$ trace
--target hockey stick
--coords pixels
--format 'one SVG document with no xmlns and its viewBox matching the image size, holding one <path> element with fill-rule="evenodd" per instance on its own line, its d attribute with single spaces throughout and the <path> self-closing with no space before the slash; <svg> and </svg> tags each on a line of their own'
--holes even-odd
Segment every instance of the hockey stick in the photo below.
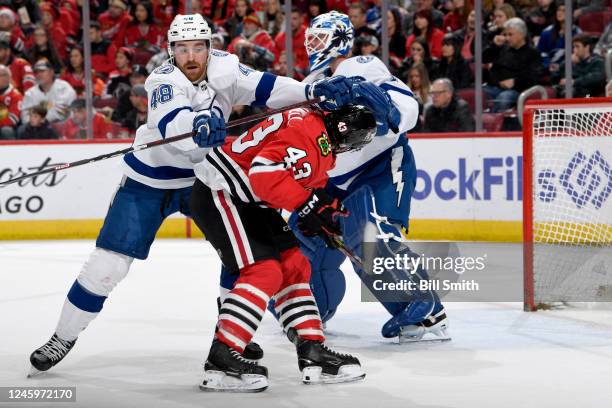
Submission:
<svg viewBox="0 0 612 408">
<path fill-rule="evenodd" d="M 86 159 L 55 165 L 46 169 L 23 175 L 0 183 L 0 187 L 15 183 L 29 178 L 58 171 L 104 160 L 147 149 L 154 147 L 171 143 L 192 137 L 195 132 L 189 132 L 183 134 L 151 142 L 138 145 Z M 232 128 L 244 124 L 264 119 L 272 115 L 289 110 L 307 106 L 325 101 L 324 96 L 297 103 L 283 107 L 252 115 L 231 121 L 226 124 L 226 128 Z"/>
<path fill-rule="evenodd" d="M 359 266 L 360 266 L 363 270 L 364 266 L 362 259 L 347 247 L 346 247 L 344 243 L 341 239 L 337 238 L 332 238 L 334 243 L 337 247 L 337 249 L 350 259 L 353 262 Z"/>
</svg>

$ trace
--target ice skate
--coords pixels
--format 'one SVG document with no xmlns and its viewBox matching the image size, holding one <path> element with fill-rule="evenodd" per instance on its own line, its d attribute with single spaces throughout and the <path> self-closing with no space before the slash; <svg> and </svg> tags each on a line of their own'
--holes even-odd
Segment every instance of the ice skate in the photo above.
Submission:
<svg viewBox="0 0 612 408">
<path fill-rule="evenodd" d="M 448 319 L 444 307 L 441 310 L 416 324 L 403 326 L 400 328 L 399 339 L 399 343 L 432 342 L 450 341 L 451 338 L 448 332 Z"/>
<path fill-rule="evenodd" d="M 320 342 L 312 340 L 299 339 L 296 346 L 298 357 L 299 368 L 302 373 L 302 381 L 306 384 L 326 384 L 348 382 L 361 380 L 365 377 L 365 373 L 361 367 L 359 360 L 352 355 L 339 353 L 329 348 L 324 344 Z"/>
<path fill-rule="evenodd" d="M 206 391 L 251 393 L 264 391 L 268 387 L 267 376 L 268 378 L 267 368 L 244 358 L 239 352 L 231 348 L 218 340 L 214 340 L 205 365 L 205 372 L 203 382 L 199 386 L 201 390 Z"/>
<path fill-rule="evenodd" d="M 48 370 L 60 362 L 68 353 L 73 347 L 77 340 L 70 341 L 62 340 L 54 333 L 50 340 L 31 354 L 30 361 L 32 366 L 28 377 L 31 377 L 35 375 Z"/>
</svg>

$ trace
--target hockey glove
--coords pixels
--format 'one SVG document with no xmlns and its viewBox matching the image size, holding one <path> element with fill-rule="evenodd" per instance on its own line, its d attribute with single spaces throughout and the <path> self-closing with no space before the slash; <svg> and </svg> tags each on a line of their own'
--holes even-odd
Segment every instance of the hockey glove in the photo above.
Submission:
<svg viewBox="0 0 612 408">
<path fill-rule="evenodd" d="M 350 213 L 344 207 L 339 199 L 332 197 L 323 189 L 316 189 L 305 202 L 295 210 L 298 216 L 297 227 L 305 236 L 320 236 L 325 242 L 328 247 L 334 248 L 338 247 L 336 240 L 342 236 L 341 228 L 339 223 L 335 218 L 339 216 L 347 217 Z"/>
<path fill-rule="evenodd" d="M 318 104 L 325 110 L 330 111 L 346 105 L 351 102 L 351 89 L 353 81 L 343 76 L 336 76 L 326 79 L 322 79 L 314 82 L 308 89 L 309 98 L 313 99 L 317 97 L 324 97 L 325 101 Z"/>
<path fill-rule="evenodd" d="M 369 108 L 374 114 L 378 125 L 377 136 L 385 135 L 390 128 L 394 133 L 399 133 L 398 127 L 401 120 L 401 116 L 399 111 L 394 105 L 388 93 L 380 87 L 370 82 L 354 82 L 351 89 L 351 96 L 354 103 L 363 105 Z"/>
<path fill-rule="evenodd" d="M 226 136 L 226 130 L 224 118 L 218 116 L 217 112 L 211 111 L 203 111 L 196 116 L 193 121 L 193 130 L 195 134 L 193 137 L 194 142 L 200 147 L 205 148 L 215 147 L 223 144 Z"/>
</svg>

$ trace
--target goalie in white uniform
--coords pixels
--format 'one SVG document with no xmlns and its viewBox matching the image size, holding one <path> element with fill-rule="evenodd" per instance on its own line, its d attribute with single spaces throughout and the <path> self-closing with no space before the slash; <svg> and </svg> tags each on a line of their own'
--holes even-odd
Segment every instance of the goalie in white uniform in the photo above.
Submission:
<svg viewBox="0 0 612 408">
<path fill-rule="evenodd" d="M 237 56 L 224 52 L 210 49 L 211 31 L 201 14 L 175 16 L 168 32 L 168 51 L 171 59 L 152 73 L 145 83 L 149 102 L 148 122 L 137 130 L 135 145 L 194 131 L 193 138 L 125 155 L 123 165 L 125 175 L 113 199 L 96 243 L 96 247 L 69 291 L 55 332 L 48 342 L 33 352 L 30 358 L 34 373 L 48 370 L 62 360 L 74 345 L 78 336 L 98 314 L 111 291 L 127 274 L 133 259 L 146 259 L 155 236 L 164 219 L 175 211 L 189 215 L 189 198 L 195 178 L 193 166 L 204 158 L 207 148 L 222 144 L 225 138 L 225 121 L 234 105 L 252 105 L 276 108 L 321 96 L 327 98 L 328 107 L 340 106 L 350 101 L 350 81 L 344 77 L 334 81 L 321 81 L 311 86 L 290 79 L 256 71 L 239 64 Z"/>
</svg>

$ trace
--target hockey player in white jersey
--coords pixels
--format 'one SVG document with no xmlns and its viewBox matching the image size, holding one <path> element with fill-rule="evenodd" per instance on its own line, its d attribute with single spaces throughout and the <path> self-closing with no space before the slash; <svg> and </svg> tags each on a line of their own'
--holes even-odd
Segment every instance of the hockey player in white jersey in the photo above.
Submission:
<svg viewBox="0 0 612 408">
<path fill-rule="evenodd" d="M 146 259 L 155 236 L 164 219 L 175 211 L 189 215 L 189 198 L 195 178 L 193 166 L 205 157 L 206 148 L 222 144 L 225 138 L 225 121 L 234 105 L 252 105 L 276 108 L 321 96 L 326 98 L 328 107 L 340 106 L 349 102 L 351 82 L 346 78 L 307 85 L 292 79 L 255 71 L 239 63 L 235 55 L 210 49 L 211 30 L 201 15 L 176 15 L 168 31 L 168 49 L 170 60 L 155 70 L 146 80 L 149 107 L 147 124 L 137 130 L 135 143 L 140 144 L 194 131 L 194 138 L 126 155 L 123 162 L 124 177 L 114 197 L 96 242 L 96 247 L 68 292 L 55 332 L 49 341 L 31 354 L 32 373 L 48 370 L 64 358 L 74 345 L 78 336 L 99 313 L 112 290 L 127 274 L 133 259 Z"/>
<path fill-rule="evenodd" d="M 348 16 L 334 11 L 314 17 L 306 32 L 305 43 L 311 66 L 311 73 L 303 82 L 313 83 L 324 78 L 349 75 L 367 80 L 353 83 L 351 93 L 355 102 L 369 107 L 376 116 L 378 125 L 377 137 L 363 149 L 339 154 L 335 168 L 329 172 L 328 192 L 343 199 L 345 205 L 352 215 L 343 222 L 344 243 L 356 252 L 363 241 L 362 227 L 368 222 L 377 227 L 378 237 L 397 242 L 404 241 L 403 234 L 407 233 L 411 198 L 416 182 L 416 168 L 412 151 L 404 134 L 415 126 L 418 116 L 418 105 L 409 88 L 390 73 L 381 60 L 372 56 L 351 56 L 354 31 Z M 382 335 L 389 338 L 398 337 L 403 341 L 448 340 L 447 321 L 444 309 L 435 292 L 418 293 L 416 301 L 398 301 L 387 294 L 380 296 L 380 292 L 373 292 L 392 317 L 382 326 Z M 345 293 L 345 279 L 340 267 L 345 257 L 340 251 L 327 247 L 322 239 L 303 236 L 295 227 L 295 213 L 289 223 L 301 242 L 301 248 L 309 258 L 312 269 L 311 284 L 323 322 L 331 320 Z M 223 270 L 221 282 L 222 290 L 231 288 L 235 278 Z M 357 272 L 367 285 L 367 274 L 354 264 Z M 411 279 L 410 274 L 402 273 L 396 279 Z M 428 279 L 425 270 L 416 275 L 421 279 Z"/>
</svg>

